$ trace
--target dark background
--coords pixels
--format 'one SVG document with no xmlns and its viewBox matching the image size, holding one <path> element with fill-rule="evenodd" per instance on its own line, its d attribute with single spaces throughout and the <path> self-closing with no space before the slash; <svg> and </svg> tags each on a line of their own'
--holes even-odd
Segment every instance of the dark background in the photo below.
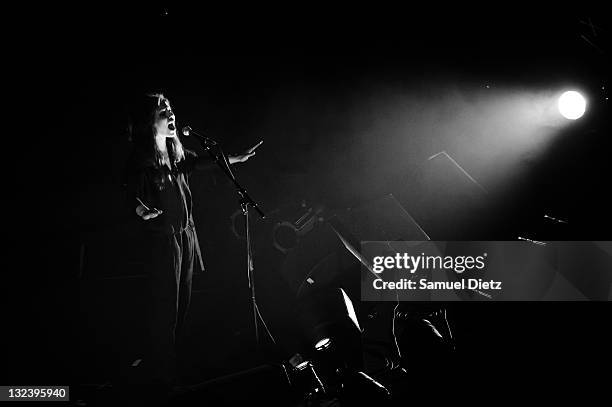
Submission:
<svg viewBox="0 0 612 407">
<path fill-rule="evenodd" d="M 611 240 L 608 185 L 610 140 L 607 96 L 610 42 L 610 24 L 599 13 L 577 13 L 573 16 L 502 10 L 465 10 L 440 16 L 440 10 L 331 10 L 327 8 L 284 10 L 284 18 L 272 18 L 279 10 L 231 13 L 183 8 L 151 7 L 145 10 L 93 9 L 55 10 L 23 24 L 24 45 L 12 56 L 21 72 L 12 78 L 23 115 L 22 128 L 30 129 L 27 150 L 21 138 L 10 151 L 26 151 L 8 164 L 16 187 L 11 187 L 9 200 L 17 209 L 7 220 L 8 229 L 14 232 L 7 257 L 5 321 L 11 321 L 8 338 L 9 360 L 3 372 L 7 384 L 81 383 L 110 381 L 138 353 L 140 329 L 138 294 L 140 275 L 137 244 L 132 251 L 129 223 L 121 199 L 122 169 L 130 148 L 125 136 L 125 103 L 132 95 L 158 89 L 171 99 L 180 126 L 188 123 L 220 140 L 229 153 L 266 140 L 250 162 L 235 167 L 238 176 L 272 218 L 255 224 L 256 263 L 261 309 L 273 328 L 292 345 L 289 306 L 292 296 L 279 272 L 282 259 L 271 247 L 270 231 L 274 221 L 299 218 L 301 202 L 324 205 L 331 213 L 361 206 L 390 193 L 430 232 L 432 239 L 515 239 L 518 233 L 550 240 Z M 444 148 L 444 143 L 428 145 L 407 156 L 392 148 L 398 139 L 380 134 L 364 137 L 360 127 L 385 118 L 384 113 L 370 110 L 382 89 L 402 89 L 431 99 L 440 83 L 530 87 L 575 83 L 590 92 L 589 113 L 541 158 L 529 164 L 530 176 L 491 202 L 478 228 L 454 228 L 426 213 L 427 204 L 412 194 L 423 168 L 417 161 Z M 479 363 L 485 359 L 501 387 L 509 389 L 512 369 L 517 368 L 529 377 L 550 376 L 571 388 L 581 380 L 599 378 L 597 371 L 609 359 L 608 302 L 454 304 L 449 308 L 468 373 L 489 374 Z M 251 340 L 247 289 L 243 269 L 243 242 L 232 234 L 230 216 L 238 209 L 232 187 L 217 174 L 205 174 L 193 181 L 195 215 L 207 267 L 213 272 L 196 277 L 188 344 L 195 367 L 190 379 L 206 379 L 245 368 L 260 362 L 244 344 Z M 541 224 L 542 213 L 549 210 L 572 221 L 571 226 L 558 233 Z M 185 141 L 190 148 L 199 148 L 192 140 Z"/>
</svg>

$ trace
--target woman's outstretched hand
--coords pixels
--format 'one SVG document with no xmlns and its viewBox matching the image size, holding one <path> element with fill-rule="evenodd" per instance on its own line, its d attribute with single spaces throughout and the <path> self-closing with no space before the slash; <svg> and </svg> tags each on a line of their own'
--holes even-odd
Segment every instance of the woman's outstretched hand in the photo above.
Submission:
<svg viewBox="0 0 612 407">
<path fill-rule="evenodd" d="M 230 164 L 247 161 L 249 158 L 255 155 L 255 151 L 263 142 L 263 140 L 262 140 L 254 146 L 249 149 L 248 149 L 243 153 L 239 155 L 233 156 L 229 156 L 228 159 Z"/>
</svg>

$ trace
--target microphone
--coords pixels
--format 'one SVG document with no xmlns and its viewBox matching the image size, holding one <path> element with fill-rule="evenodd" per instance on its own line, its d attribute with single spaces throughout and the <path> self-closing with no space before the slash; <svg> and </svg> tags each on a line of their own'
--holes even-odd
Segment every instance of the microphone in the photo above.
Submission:
<svg viewBox="0 0 612 407">
<path fill-rule="evenodd" d="M 182 129 L 182 134 L 187 137 L 188 137 L 192 134 L 196 136 L 201 139 L 207 144 L 212 145 L 217 145 L 218 143 L 217 141 L 211 138 L 202 135 L 196 132 L 189 126 L 184 126 Z"/>
<path fill-rule="evenodd" d="M 190 136 L 190 131 L 191 133 L 192 129 L 190 126 L 184 126 L 182 129 L 182 134 L 187 137 Z"/>
</svg>

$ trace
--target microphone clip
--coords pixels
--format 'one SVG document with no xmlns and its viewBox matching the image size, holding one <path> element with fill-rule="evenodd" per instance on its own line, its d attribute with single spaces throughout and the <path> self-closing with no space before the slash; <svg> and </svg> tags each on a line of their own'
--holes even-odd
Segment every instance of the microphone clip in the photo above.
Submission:
<svg viewBox="0 0 612 407">
<path fill-rule="evenodd" d="M 182 128 L 182 134 L 187 137 L 191 136 L 192 134 L 202 141 L 206 146 L 216 146 L 220 144 L 215 140 L 209 137 L 200 134 L 196 132 L 189 126 L 186 126 Z"/>
</svg>

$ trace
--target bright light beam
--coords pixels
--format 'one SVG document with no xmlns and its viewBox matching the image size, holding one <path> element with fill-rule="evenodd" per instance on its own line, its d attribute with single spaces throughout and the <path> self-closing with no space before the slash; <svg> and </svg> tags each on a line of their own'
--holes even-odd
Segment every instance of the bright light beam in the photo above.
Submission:
<svg viewBox="0 0 612 407">
<path fill-rule="evenodd" d="M 586 101 L 584 97 L 579 93 L 575 91 L 567 91 L 562 94 L 559 99 L 558 104 L 558 108 L 560 113 L 566 118 L 570 120 L 575 120 L 581 117 L 584 113 L 586 109 Z"/>
</svg>

